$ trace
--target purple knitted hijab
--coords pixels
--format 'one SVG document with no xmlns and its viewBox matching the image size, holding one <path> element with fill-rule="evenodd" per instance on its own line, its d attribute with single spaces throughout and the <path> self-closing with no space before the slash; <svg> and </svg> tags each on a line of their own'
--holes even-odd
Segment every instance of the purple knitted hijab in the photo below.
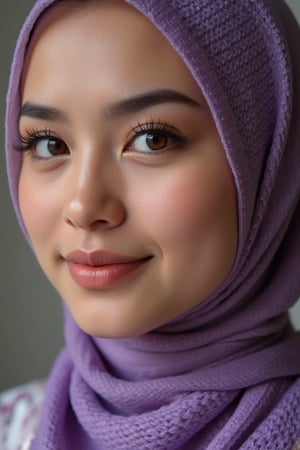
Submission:
<svg viewBox="0 0 300 450">
<path fill-rule="evenodd" d="M 235 264 L 230 275 L 220 288 L 204 302 L 182 317 L 141 337 L 111 340 L 90 337 L 80 330 L 66 310 L 66 347 L 57 360 L 50 378 L 41 420 L 32 448 L 36 450 L 111 450 L 208 449 L 212 450 L 257 449 L 294 449 L 300 439 L 300 335 L 292 330 L 287 312 L 300 295 L 300 79 L 299 28 L 285 4 L 279 0 L 127 0 L 136 8 L 146 15 L 165 36 L 184 60 L 204 93 L 216 123 L 234 176 L 238 198 L 239 224 L 239 245 Z M 37 18 L 54 0 L 38 0 L 20 34 L 13 63 L 7 102 L 6 139 L 9 178 L 13 200 L 21 223 L 17 196 L 21 154 L 12 150 L 18 136 L 19 86 L 26 46 Z"/>
</svg>

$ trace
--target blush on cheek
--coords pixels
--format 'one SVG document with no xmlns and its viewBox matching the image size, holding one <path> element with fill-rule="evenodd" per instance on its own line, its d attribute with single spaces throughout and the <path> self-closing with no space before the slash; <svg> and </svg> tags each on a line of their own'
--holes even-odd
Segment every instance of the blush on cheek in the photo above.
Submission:
<svg viewBox="0 0 300 450">
<path fill-rule="evenodd" d="M 198 234 L 214 225 L 215 221 L 222 220 L 222 216 L 225 209 L 224 201 L 228 195 L 228 186 L 223 182 L 215 183 L 211 182 L 210 185 L 203 181 L 199 180 L 199 174 L 192 176 L 179 179 L 169 183 L 165 183 L 154 193 L 152 192 L 145 201 L 147 208 L 145 215 L 147 218 L 147 225 L 149 230 L 158 230 L 160 234 L 170 238 L 173 236 L 179 239 L 185 238 L 187 234 Z"/>
<path fill-rule="evenodd" d="M 34 224 L 39 224 L 40 212 L 39 202 L 37 202 L 36 196 L 29 185 L 27 184 L 21 171 L 21 176 L 19 184 L 19 204 L 22 217 L 24 223 L 30 238 L 32 233 L 32 229 L 34 226 Z"/>
<path fill-rule="evenodd" d="M 58 207 L 58 203 L 57 200 L 53 202 L 53 198 L 60 198 L 52 195 L 50 187 L 49 191 L 49 195 L 47 195 L 47 191 L 44 187 L 32 182 L 33 176 L 30 180 L 26 171 L 20 176 L 19 191 L 19 201 L 21 214 L 27 231 L 34 248 L 40 246 L 44 247 L 48 240 L 49 236 L 49 232 L 53 227 L 53 220 L 58 217 L 55 211 Z"/>
</svg>

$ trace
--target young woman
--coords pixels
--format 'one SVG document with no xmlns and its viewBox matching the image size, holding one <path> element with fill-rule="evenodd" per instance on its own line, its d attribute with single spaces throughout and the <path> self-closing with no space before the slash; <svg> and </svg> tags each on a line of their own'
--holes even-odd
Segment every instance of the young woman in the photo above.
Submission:
<svg viewBox="0 0 300 450">
<path fill-rule="evenodd" d="M 299 28 L 283 1 L 176 1 L 141 0 L 57 1 L 37 1 L 21 33 L 14 58 L 7 103 L 7 156 L 11 191 L 20 223 L 43 269 L 64 300 L 66 321 L 66 345 L 50 375 L 37 428 L 24 440 L 31 449 L 115 450 L 174 449 L 295 449 L 300 443 L 300 336 L 292 329 L 287 312 L 300 295 L 300 250 L 299 53 Z"/>
</svg>

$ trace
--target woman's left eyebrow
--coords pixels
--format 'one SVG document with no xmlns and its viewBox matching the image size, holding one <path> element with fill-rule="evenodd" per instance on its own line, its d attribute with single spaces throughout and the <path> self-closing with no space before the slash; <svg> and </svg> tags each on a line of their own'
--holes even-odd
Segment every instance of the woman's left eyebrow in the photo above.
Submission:
<svg viewBox="0 0 300 450">
<path fill-rule="evenodd" d="M 201 104 L 196 101 L 188 96 L 179 92 L 175 90 L 163 89 L 159 89 L 161 90 L 156 90 L 137 95 L 120 101 L 111 105 L 105 109 L 104 114 L 106 118 L 111 119 L 117 118 L 124 115 L 131 114 L 156 105 L 166 103 L 180 103 L 188 105 L 193 107 L 202 108 Z"/>
</svg>

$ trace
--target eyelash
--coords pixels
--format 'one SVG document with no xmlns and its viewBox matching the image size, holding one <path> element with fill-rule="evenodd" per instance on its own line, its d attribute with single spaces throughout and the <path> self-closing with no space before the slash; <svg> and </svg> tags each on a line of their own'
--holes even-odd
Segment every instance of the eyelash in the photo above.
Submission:
<svg viewBox="0 0 300 450">
<path fill-rule="evenodd" d="M 187 140 L 179 131 L 178 129 L 171 125 L 166 122 L 159 121 L 155 121 L 151 119 L 143 123 L 138 123 L 138 125 L 132 128 L 130 135 L 133 134 L 127 147 L 132 143 L 140 136 L 148 134 L 149 135 L 157 133 L 165 136 L 172 141 L 172 145 L 168 145 L 164 148 L 150 151 L 147 153 L 152 154 L 162 152 L 171 147 L 185 144 Z"/>
<path fill-rule="evenodd" d="M 174 127 L 166 122 L 163 122 L 159 120 L 155 121 L 151 119 L 151 120 L 147 121 L 143 123 L 138 122 L 138 125 L 133 127 L 131 133 L 133 133 L 134 134 L 133 139 L 137 136 L 145 133 L 158 132 L 163 132 L 168 134 L 171 136 L 177 137 L 180 139 L 184 139 L 179 133 L 179 131 Z"/>
<path fill-rule="evenodd" d="M 26 135 L 19 134 L 19 138 L 20 144 L 14 146 L 16 151 L 23 152 L 31 151 L 36 144 L 40 141 L 44 139 L 55 139 L 59 140 L 59 139 L 51 130 L 47 128 L 43 130 L 39 130 L 32 128 L 33 129 L 26 130 Z"/>
<path fill-rule="evenodd" d="M 140 136 L 144 134 L 158 133 L 165 134 L 169 139 L 173 140 L 173 145 L 183 145 L 187 140 L 176 128 L 166 122 L 156 121 L 151 119 L 143 123 L 138 122 L 137 126 L 133 126 L 131 132 L 129 133 L 130 139 L 129 143 L 125 146 L 130 148 L 131 143 Z M 36 159 L 47 159 L 45 158 L 39 157 L 33 152 L 34 148 L 40 141 L 50 139 L 63 142 L 51 129 L 47 128 L 43 130 L 39 130 L 33 128 L 26 130 L 26 134 L 20 134 L 19 136 L 20 144 L 15 146 L 15 150 L 22 152 L 31 152 L 32 157 Z M 165 150 L 161 150 L 149 151 L 149 153 L 158 153 Z"/>
</svg>

